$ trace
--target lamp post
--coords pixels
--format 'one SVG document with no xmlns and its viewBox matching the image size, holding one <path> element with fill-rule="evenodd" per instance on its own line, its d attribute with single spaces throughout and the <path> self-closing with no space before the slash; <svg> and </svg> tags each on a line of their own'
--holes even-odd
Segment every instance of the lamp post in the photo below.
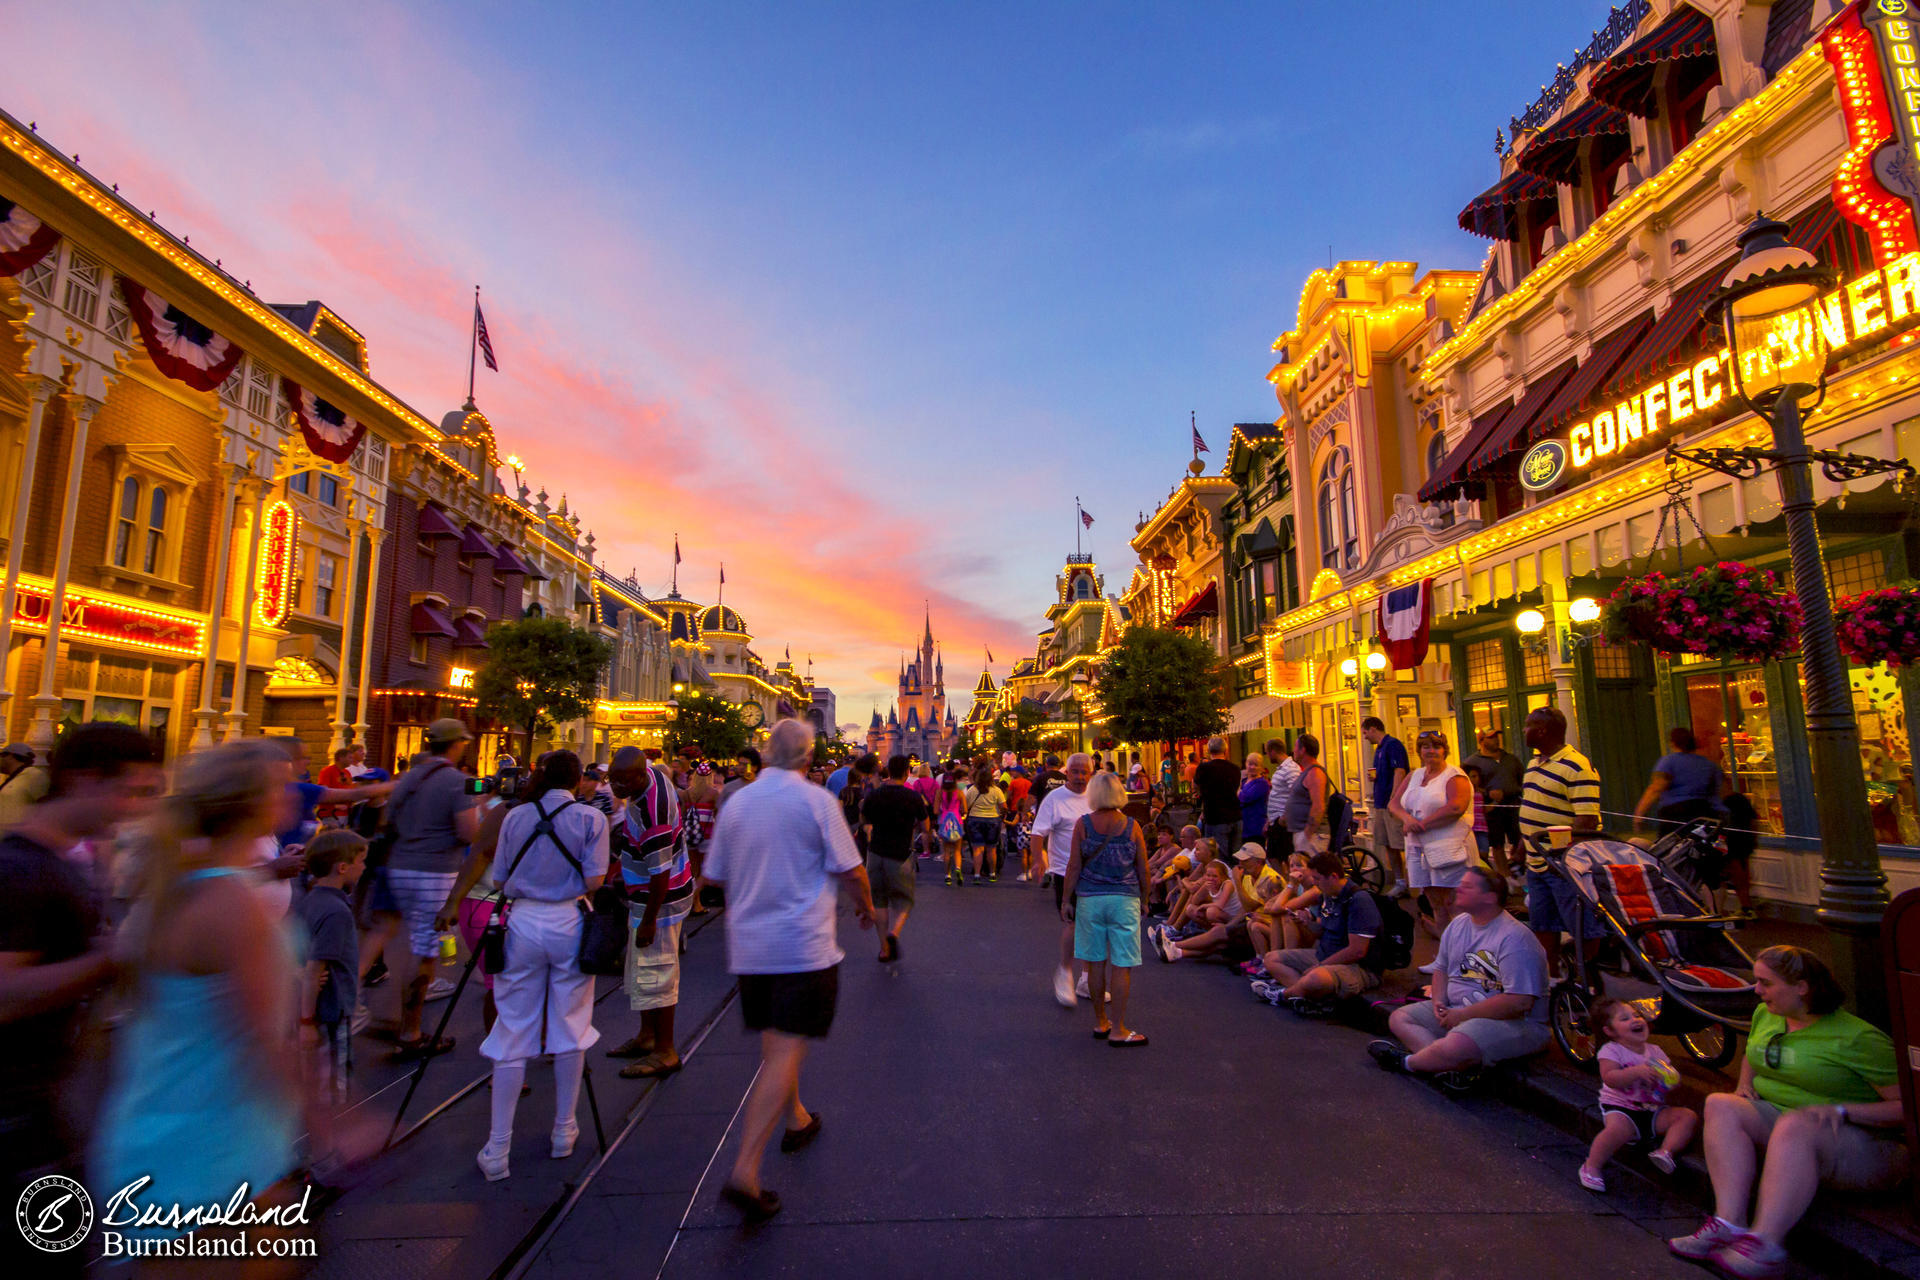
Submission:
<svg viewBox="0 0 1920 1280">
<path fill-rule="evenodd" d="M 1074 689 L 1074 697 L 1078 730 L 1078 750 L 1083 753 L 1086 751 L 1086 744 L 1084 720 L 1084 703 L 1087 690 L 1091 682 L 1084 668 L 1077 668 L 1070 678 L 1070 683 Z"/>
<path fill-rule="evenodd" d="M 1869 809 L 1847 668 L 1837 646 L 1828 580 L 1815 515 L 1811 465 L 1818 460 L 1829 479 L 1843 481 L 1894 471 L 1915 474 L 1906 462 L 1807 449 L 1802 421 L 1825 397 L 1828 348 L 1812 304 L 1832 278 L 1807 251 L 1787 243 L 1787 225 L 1761 216 L 1739 238 L 1742 255 L 1707 303 L 1706 315 L 1718 315 L 1726 330 L 1736 391 L 1749 408 L 1772 428 L 1774 448 L 1684 450 L 1670 443 L 1667 455 L 1737 478 L 1755 477 L 1770 466 L 1776 474 L 1789 548 L 1794 590 L 1803 611 L 1802 649 L 1806 721 L 1822 848 L 1818 918 L 1853 939 L 1851 986 L 1865 1013 L 1884 1011 L 1877 938 L 1888 897 Z"/>
</svg>

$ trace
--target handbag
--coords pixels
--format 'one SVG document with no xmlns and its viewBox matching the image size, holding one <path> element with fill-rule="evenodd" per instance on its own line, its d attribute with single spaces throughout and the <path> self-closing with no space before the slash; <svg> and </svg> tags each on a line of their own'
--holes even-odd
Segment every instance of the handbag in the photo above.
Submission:
<svg viewBox="0 0 1920 1280">
<path fill-rule="evenodd" d="M 582 907 L 582 929 L 576 960 L 582 973 L 596 976 L 619 975 L 623 973 L 627 943 L 627 912 L 624 892 L 620 887 L 605 884 L 591 893 Z M 513 869 L 535 841 L 543 836 L 548 837 L 581 877 L 584 891 L 585 879 L 583 865 L 559 838 L 554 828 L 554 818 L 580 801 L 570 800 L 549 815 L 536 799 L 534 805 L 539 818 L 501 880 L 503 885 L 511 879 Z M 501 926 L 500 960 L 504 968 L 504 910 L 495 914 Z"/>
</svg>

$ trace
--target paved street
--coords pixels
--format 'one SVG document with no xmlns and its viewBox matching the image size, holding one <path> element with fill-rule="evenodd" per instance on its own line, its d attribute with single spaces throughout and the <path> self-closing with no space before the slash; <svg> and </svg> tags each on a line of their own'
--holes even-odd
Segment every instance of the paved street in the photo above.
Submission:
<svg viewBox="0 0 1920 1280">
<path fill-rule="evenodd" d="M 715 1197 L 734 1143 L 728 1130 L 757 1060 L 734 1011 L 673 1081 L 530 1265 L 537 1278 L 609 1273 L 687 1277 L 718 1275 L 1051 1276 L 1283 1270 L 1330 1276 L 1660 1276 L 1692 1273 L 1665 1253 L 1664 1236 L 1695 1224 L 1695 1210 L 1630 1174 L 1614 1172 L 1615 1193 L 1597 1198 L 1573 1181 L 1582 1147 L 1564 1134 L 1489 1097 L 1460 1101 L 1377 1071 L 1362 1053 L 1366 1035 L 1348 1027 L 1304 1023 L 1249 1000 L 1241 981 L 1210 965 L 1144 967 L 1136 1023 L 1154 1039 L 1145 1051 L 1116 1051 L 1090 1038 L 1091 1015 L 1059 1009 L 1046 993 L 1052 896 L 1008 885 L 957 891 L 924 884 L 900 965 L 881 967 L 849 921 L 839 1021 L 807 1066 L 804 1099 L 825 1116 L 822 1139 L 803 1155 L 769 1155 L 767 1178 L 786 1206 L 774 1222 L 748 1233 Z M 485 1188 L 466 1165 L 464 1194 L 511 1203 L 513 1187 Z"/>
</svg>

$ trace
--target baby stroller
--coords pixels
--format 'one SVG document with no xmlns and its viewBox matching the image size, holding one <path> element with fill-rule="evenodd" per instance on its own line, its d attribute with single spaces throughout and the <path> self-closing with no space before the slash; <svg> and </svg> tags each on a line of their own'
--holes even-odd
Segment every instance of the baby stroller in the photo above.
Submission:
<svg viewBox="0 0 1920 1280">
<path fill-rule="evenodd" d="M 1746 918 L 1712 913 L 1703 894 L 1657 854 L 1623 842 L 1593 838 L 1556 852 L 1535 837 L 1534 847 L 1597 913 L 1614 946 L 1604 949 L 1601 963 L 1575 966 L 1575 975 L 1555 985 L 1549 1001 L 1552 1033 L 1569 1059 L 1588 1069 L 1596 1069 L 1598 1047 L 1588 1030 L 1588 1009 L 1604 994 L 1640 1005 L 1655 1034 L 1676 1036 L 1689 1056 L 1706 1066 L 1721 1068 L 1732 1060 L 1757 1003 L 1750 956 L 1731 936 L 1731 928 Z M 1573 920 L 1574 956 L 1584 955 L 1584 920 Z M 1608 950 L 1618 952 L 1614 964 L 1604 963 Z"/>
</svg>

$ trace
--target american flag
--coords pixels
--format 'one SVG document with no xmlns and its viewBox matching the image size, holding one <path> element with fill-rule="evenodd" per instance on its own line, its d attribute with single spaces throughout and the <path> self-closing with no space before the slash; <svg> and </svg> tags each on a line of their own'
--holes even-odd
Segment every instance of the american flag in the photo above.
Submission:
<svg viewBox="0 0 1920 1280">
<path fill-rule="evenodd" d="M 1210 451 L 1206 443 L 1198 431 L 1197 424 L 1192 426 L 1192 446 L 1196 454 Z"/>
<path fill-rule="evenodd" d="M 1080 517 L 1084 527 L 1090 528 L 1094 522 L 1094 518 L 1082 509 L 1080 512 Z"/>
<path fill-rule="evenodd" d="M 499 368 L 490 340 L 488 328 L 478 301 L 476 298 L 476 336 L 482 357 L 489 369 L 498 372 Z"/>
</svg>

